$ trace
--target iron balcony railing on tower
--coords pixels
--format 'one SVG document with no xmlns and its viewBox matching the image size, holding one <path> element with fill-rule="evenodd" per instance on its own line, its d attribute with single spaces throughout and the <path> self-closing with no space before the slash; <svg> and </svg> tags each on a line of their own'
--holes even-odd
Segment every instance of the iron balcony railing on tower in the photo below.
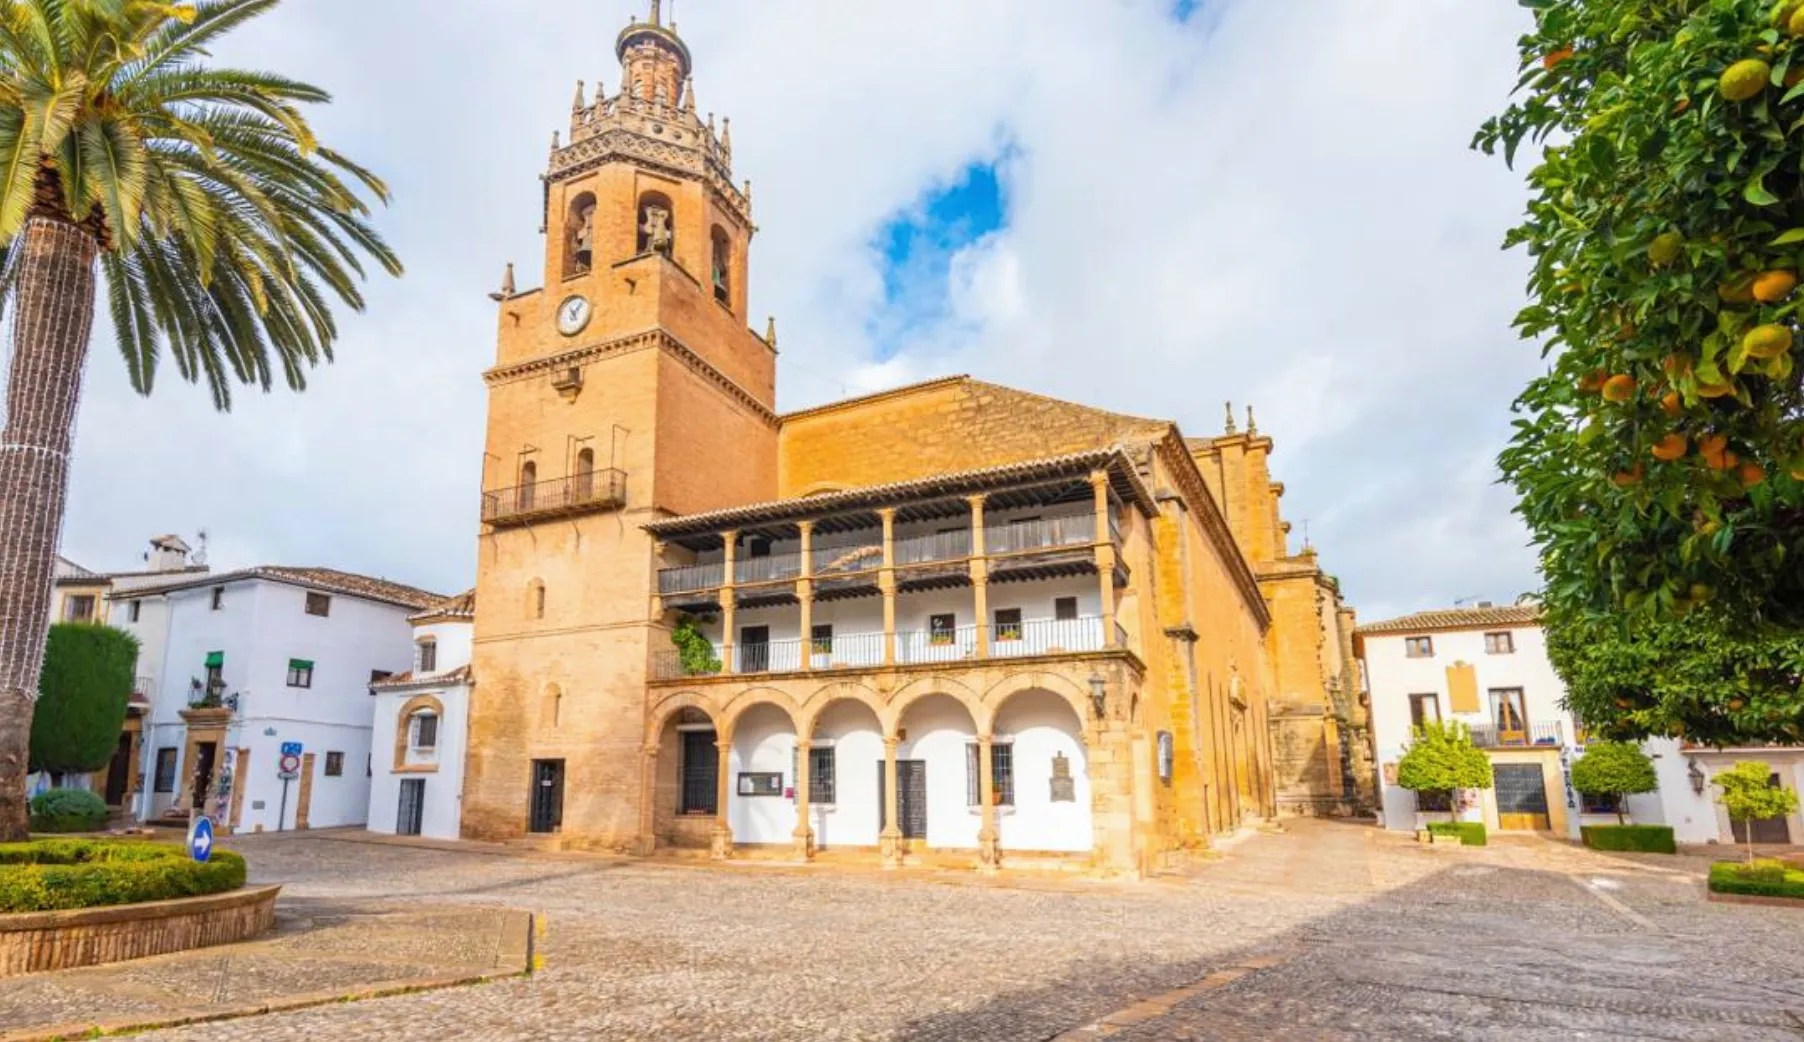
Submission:
<svg viewBox="0 0 1804 1042">
<path fill-rule="evenodd" d="M 604 469 L 497 490 L 483 494 L 482 521 L 496 527 L 524 524 L 543 518 L 622 508 L 626 500 L 626 473 L 618 469 Z"/>
</svg>

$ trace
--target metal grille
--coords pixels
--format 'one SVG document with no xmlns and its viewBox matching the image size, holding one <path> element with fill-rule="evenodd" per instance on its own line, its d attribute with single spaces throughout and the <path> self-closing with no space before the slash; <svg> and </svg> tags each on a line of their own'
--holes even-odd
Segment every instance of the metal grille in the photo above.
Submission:
<svg viewBox="0 0 1804 1042">
<path fill-rule="evenodd" d="M 1010 806 L 1015 805 L 1015 790 L 1013 772 L 1012 743 L 992 743 L 991 748 L 991 765 L 993 792 L 997 805 Z M 979 772 L 980 745 L 974 742 L 967 744 L 967 800 L 969 806 L 976 807 L 981 806 L 981 778 Z"/>
<path fill-rule="evenodd" d="M 836 763 L 833 746 L 811 748 L 809 759 L 809 794 L 811 803 L 829 805 L 836 803 L 835 783 L 836 779 Z"/>
<path fill-rule="evenodd" d="M 716 814 L 718 789 L 718 754 L 715 731 L 682 731 L 681 793 L 680 814 Z"/>
<path fill-rule="evenodd" d="M 400 788 L 396 830 L 397 834 L 405 836 L 417 836 L 422 833 L 425 779 L 403 779 Z"/>
<path fill-rule="evenodd" d="M 1500 814 L 1547 814 L 1549 809 L 1545 791 L 1542 767 L 1538 764 L 1498 764 L 1495 768 L 1496 797 Z"/>
<path fill-rule="evenodd" d="M 564 776 L 564 760 L 538 760 L 534 762 L 533 789 L 531 796 L 531 815 L 529 826 L 532 833 L 545 834 L 556 832 L 561 828 Z"/>
</svg>

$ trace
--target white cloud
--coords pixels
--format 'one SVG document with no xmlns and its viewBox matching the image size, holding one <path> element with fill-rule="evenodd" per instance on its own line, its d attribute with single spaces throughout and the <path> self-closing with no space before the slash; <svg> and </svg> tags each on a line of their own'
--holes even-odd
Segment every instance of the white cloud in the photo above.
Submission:
<svg viewBox="0 0 1804 1042">
<path fill-rule="evenodd" d="M 1532 562 L 1490 462 L 1508 434 L 1507 404 L 1539 361 L 1509 330 L 1524 261 L 1497 248 L 1523 202 L 1519 177 L 1465 147 L 1478 122 L 1502 104 L 1513 82 L 1520 9 L 1448 0 L 1218 0 L 1205 23 L 1173 24 L 1165 0 L 681 1 L 676 12 L 696 58 L 700 107 L 732 116 L 737 173 L 754 181 L 760 233 L 753 250 L 753 313 L 780 316 L 784 407 L 955 370 L 1181 424 L 1193 435 L 1217 431 L 1224 399 L 1256 403 L 1293 520 L 1311 519 L 1314 540 L 1368 616 L 1480 593 L 1504 599 L 1533 585 Z M 339 364 L 317 372 L 307 395 L 248 396 L 230 417 L 209 416 L 202 395 L 167 376 L 151 400 L 132 397 L 109 345 L 98 344 L 84 413 L 66 551 L 93 566 L 121 565 L 153 531 L 212 529 L 218 563 L 326 563 L 450 589 L 470 581 L 485 400 L 478 375 L 493 359 L 492 289 L 510 257 L 530 284 L 540 260 L 538 175 L 577 78 L 619 87 L 612 39 L 640 0 L 311 1 L 286 6 L 221 56 L 319 80 L 339 97 L 317 120 L 327 140 L 385 173 L 397 196 L 382 222 L 409 264 L 406 280 L 372 285 L 369 313 L 345 317 Z M 1009 225 L 957 253 L 946 278 L 944 320 L 907 332 L 899 355 L 880 362 L 872 335 L 886 293 L 877 231 L 930 187 L 1004 151 Z"/>
</svg>

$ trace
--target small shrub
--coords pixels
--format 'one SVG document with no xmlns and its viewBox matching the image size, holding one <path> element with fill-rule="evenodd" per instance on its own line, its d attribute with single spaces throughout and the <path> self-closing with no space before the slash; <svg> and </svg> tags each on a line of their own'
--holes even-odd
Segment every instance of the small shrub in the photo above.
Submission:
<svg viewBox="0 0 1804 1042">
<path fill-rule="evenodd" d="M 1571 784 L 1580 794 L 1612 797 L 1620 824 L 1626 824 L 1624 805 L 1627 795 L 1654 792 L 1658 786 L 1655 770 L 1651 760 L 1636 746 L 1626 742 L 1593 742 L 1571 766 Z"/>
<path fill-rule="evenodd" d="M 32 832 L 55 833 L 88 832 L 104 829 L 109 812 L 102 798 L 91 792 L 77 790 L 53 789 L 32 799 L 30 805 L 30 828 Z"/>
<path fill-rule="evenodd" d="M 181 847 L 142 841 L 101 841 L 65 839 L 0 845 L 0 913 L 65 910 L 131 904 L 209 895 L 241 888 L 246 882 L 246 865 L 241 855 L 216 849 L 207 865 L 195 863 Z"/>
<path fill-rule="evenodd" d="M 1488 842 L 1487 832 L 1483 822 L 1455 822 L 1431 822 L 1426 827 L 1431 835 L 1457 837 L 1463 846 L 1486 846 Z"/>
<path fill-rule="evenodd" d="M 1758 860 L 1751 864 L 1738 862 L 1717 862 L 1711 868 L 1708 884 L 1710 891 L 1718 893 L 1794 898 L 1804 900 L 1804 871 L 1777 860 Z"/>
<path fill-rule="evenodd" d="M 1642 825 L 1599 825 L 1581 827 L 1582 842 L 1587 846 L 1602 851 L 1648 852 L 1670 854 L 1678 853 L 1673 828 L 1666 826 Z"/>
</svg>

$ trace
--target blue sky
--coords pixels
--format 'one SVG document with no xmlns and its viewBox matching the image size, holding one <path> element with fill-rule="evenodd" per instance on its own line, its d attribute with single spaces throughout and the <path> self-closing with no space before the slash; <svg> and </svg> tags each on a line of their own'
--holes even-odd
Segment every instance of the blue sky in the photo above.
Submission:
<svg viewBox="0 0 1804 1042">
<path fill-rule="evenodd" d="M 915 204 L 900 212 L 880 230 L 874 242 L 884 257 L 885 308 L 873 316 L 868 328 L 876 342 L 878 360 L 889 360 L 904 348 L 908 336 L 944 317 L 953 260 L 959 252 L 1006 226 L 1006 200 L 1001 170 L 1002 158 L 968 164 L 953 178 L 929 188 Z"/>
</svg>

